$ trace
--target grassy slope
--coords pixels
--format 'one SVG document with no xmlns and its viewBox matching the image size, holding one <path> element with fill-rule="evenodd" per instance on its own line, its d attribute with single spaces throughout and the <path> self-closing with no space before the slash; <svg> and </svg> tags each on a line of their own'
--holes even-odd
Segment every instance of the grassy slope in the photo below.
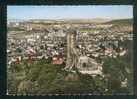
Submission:
<svg viewBox="0 0 137 99">
<path fill-rule="evenodd" d="M 121 19 L 117 20 L 113 20 L 102 24 L 109 24 L 122 25 L 132 25 L 133 23 L 133 19 Z"/>
</svg>

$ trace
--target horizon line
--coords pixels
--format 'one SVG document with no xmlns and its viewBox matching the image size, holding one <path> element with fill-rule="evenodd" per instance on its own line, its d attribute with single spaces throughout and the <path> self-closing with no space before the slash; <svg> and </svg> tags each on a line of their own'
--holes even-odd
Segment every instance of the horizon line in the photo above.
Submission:
<svg viewBox="0 0 137 99">
<path fill-rule="evenodd" d="M 87 20 L 90 19 L 88 20 L 95 19 L 109 19 L 113 20 L 118 19 L 133 19 L 133 17 L 129 17 L 125 18 L 26 18 L 28 19 L 24 18 L 7 18 L 7 20 L 15 20 L 13 19 L 18 20 L 72 20 L 70 19 L 74 20 L 72 19 L 79 20 L 80 19 L 85 20 L 83 19 Z"/>
</svg>

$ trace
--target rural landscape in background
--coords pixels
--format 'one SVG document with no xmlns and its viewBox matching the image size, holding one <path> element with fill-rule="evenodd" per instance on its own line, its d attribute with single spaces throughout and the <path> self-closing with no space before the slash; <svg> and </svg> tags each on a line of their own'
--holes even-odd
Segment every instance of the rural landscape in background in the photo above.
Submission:
<svg viewBox="0 0 137 99">
<path fill-rule="evenodd" d="M 7 22 L 7 85 L 7 95 L 35 95 L 58 94 L 80 94 L 103 95 L 114 95 L 129 94 L 133 94 L 133 25 L 132 6 L 121 6 L 8 6 L 7 13 L 8 17 Z"/>
</svg>

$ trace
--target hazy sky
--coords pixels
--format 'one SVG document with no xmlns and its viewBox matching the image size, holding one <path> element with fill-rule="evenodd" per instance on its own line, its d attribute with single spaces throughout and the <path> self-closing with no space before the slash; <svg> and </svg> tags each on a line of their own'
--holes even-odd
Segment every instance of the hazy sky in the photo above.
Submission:
<svg viewBox="0 0 137 99">
<path fill-rule="evenodd" d="M 93 6 L 94 5 L 90 5 L 88 6 L 8 6 L 7 13 L 8 20 L 9 19 L 54 19 L 77 18 L 110 18 L 117 19 L 128 18 L 132 18 L 133 16 L 133 7 L 129 5 L 120 5 L 104 6 L 99 5 Z"/>
</svg>

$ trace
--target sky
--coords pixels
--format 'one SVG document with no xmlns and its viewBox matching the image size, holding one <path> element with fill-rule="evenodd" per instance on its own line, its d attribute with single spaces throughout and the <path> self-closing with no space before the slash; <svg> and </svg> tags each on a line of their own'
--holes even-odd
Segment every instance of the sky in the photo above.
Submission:
<svg viewBox="0 0 137 99">
<path fill-rule="evenodd" d="M 129 18 L 133 18 L 133 6 L 129 5 L 113 5 L 109 6 L 107 5 L 103 6 L 99 5 L 89 5 L 87 6 L 8 6 L 7 9 L 7 18 L 10 19 L 84 19 L 101 18 L 119 19 Z"/>
</svg>

